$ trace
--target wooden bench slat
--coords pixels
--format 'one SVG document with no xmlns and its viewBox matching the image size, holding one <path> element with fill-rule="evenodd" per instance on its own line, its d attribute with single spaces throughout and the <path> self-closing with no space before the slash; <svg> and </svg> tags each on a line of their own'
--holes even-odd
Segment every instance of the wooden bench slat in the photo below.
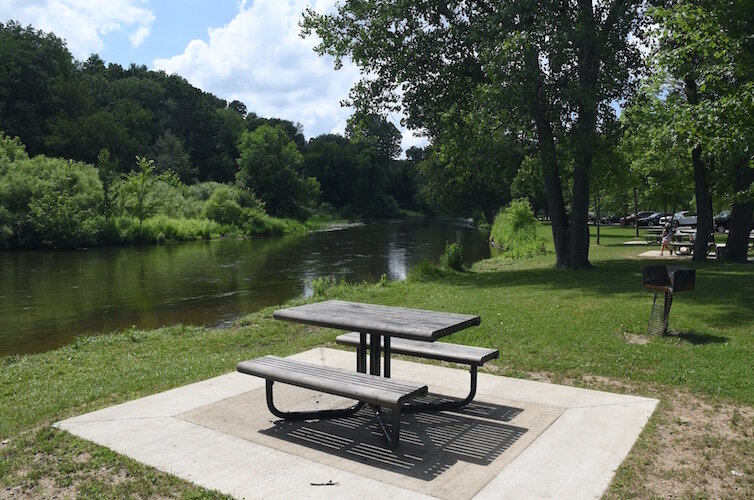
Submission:
<svg viewBox="0 0 754 500">
<path fill-rule="evenodd" d="M 398 408 L 409 400 L 428 393 L 427 386 L 394 379 L 388 379 L 377 376 L 324 366 L 270 355 L 242 362 L 236 367 L 239 372 L 309 389 L 316 390 L 361 401 L 373 405 Z"/>
<path fill-rule="evenodd" d="M 499 351 L 494 349 L 439 342 L 427 342 L 396 338 L 391 338 L 390 347 L 392 353 L 412 355 L 432 359 L 459 363 L 464 364 L 480 366 L 491 359 L 499 358 Z M 336 337 L 336 343 L 343 345 L 360 346 L 360 332 L 350 332 Z M 369 334 L 367 334 L 367 342 L 369 345 Z"/>
</svg>

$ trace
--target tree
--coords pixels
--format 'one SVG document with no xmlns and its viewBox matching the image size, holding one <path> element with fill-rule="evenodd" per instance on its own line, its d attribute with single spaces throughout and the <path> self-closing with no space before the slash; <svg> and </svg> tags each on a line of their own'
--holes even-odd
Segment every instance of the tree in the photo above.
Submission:
<svg viewBox="0 0 754 500">
<path fill-rule="evenodd" d="M 98 155 L 97 168 L 98 176 L 102 185 L 103 195 L 101 208 L 101 212 L 107 222 L 112 218 L 114 210 L 114 184 L 119 175 L 116 161 L 111 160 L 108 148 L 103 148 Z"/>
<path fill-rule="evenodd" d="M 432 139 L 443 131 L 445 111 L 456 106 L 462 113 L 486 103 L 489 116 L 512 111 L 519 118 L 522 132 L 533 131 L 541 160 L 556 252 L 556 266 L 563 268 L 588 267 L 588 233 L 589 175 L 595 150 L 595 138 L 603 118 L 611 113 L 610 102 L 625 97 L 630 89 L 630 75 L 641 66 L 640 52 L 628 35 L 637 34 L 643 0 L 579 0 L 569 4 L 554 0 L 541 1 L 479 2 L 454 1 L 434 3 L 375 0 L 348 0 L 337 6 L 333 14 L 320 14 L 308 9 L 301 24 L 305 35 L 316 32 L 322 40 L 315 50 L 334 56 L 338 66 L 343 57 L 350 57 L 366 75 L 351 91 L 351 102 L 359 109 L 404 109 L 409 126 L 425 129 Z M 567 215 L 556 145 L 570 134 L 573 138 L 574 162 L 570 221 Z"/>
<path fill-rule="evenodd" d="M 227 109 L 232 111 L 239 115 L 244 119 L 248 113 L 246 105 L 242 102 L 237 100 L 233 100 L 228 104 Z"/>
<path fill-rule="evenodd" d="M 247 131 L 242 132 L 239 148 L 241 156 L 238 160 L 239 170 L 237 176 L 238 184 L 255 193 L 264 203 L 270 214 L 274 216 L 303 216 L 303 209 L 311 205 L 319 194 L 319 185 L 314 178 L 303 178 L 298 172 L 303 162 L 303 157 L 294 143 L 282 128 L 263 125 L 251 132 Z"/>
<path fill-rule="evenodd" d="M 401 133 L 394 125 L 381 116 L 369 113 L 356 113 L 348 119 L 345 131 L 345 135 L 352 142 L 361 146 L 371 148 L 376 152 L 378 160 L 382 162 L 386 162 L 391 159 L 396 159 L 399 155 L 401 151 L 400 140 L 401 142 Z"/>
<path fill-rule="evenodd" d="M 57 111 L 55 104 L 62 97 L 58 94 L 65 89 L 62 83 L 70 78 L 74 71 L 73 59 L 63 40 L 50 33 L 34 30 L 31 26 L 24 28 L 17 22 L 9 21 L 6 25 L 0 24 L 0 129 L 12 136 L 18 136 L 25 143 L 30 155 L 34 156 L 45 152 L 44 138 L 47 132 L 47 119 Z"/>
<path fill-rule="evenodd" d="M 342 208 L 349 204 L 357 206 L 359 201 L 353 187 L 357 174 L 356 166 L 358 153 L 358 147 L 343 136 L 335 134 L 324 134 L 311 139 L 307 144 L 303 167 L 305 175 L 318 178 L 322 192 L 322 201 L 330 204 L 338 208 Z"/>
<path fill-rule="evenodd" d="M 150 194 L 156 179 L 153 174 L 154 170 L 154 161 L 146 158 L 136 156 L 136 162 L 139 170 L 128 175 L 125 184 L 126 193 L 125 210 L 132 216 L 137 218 L 139 223 L 139 235 L 142 236 L 143 222 L 147 217 L 153 215 L 156 205 L 155 200 L 150 199 Z"/>
<path fill-rule="evenodd" d="M 666 84 L 670 89 L 685 96 L 685 106 L 680 106 L 674 121 L 676 129 L 686 137 L 693 167 L 699 231 L 695 244 L 694 260 L 705 260 L 709 232 L 712 228 L 712 192 L 719 187 L 712 179 L 726 178 L 734 180 L 727 187 L 734 201 L 732 218 L 726 258 L 733 261 L 746 261 L 748 233 L 752 225 L 752 212 L 754 196 L 754 150 L 754 52 L 751 39 L 753 4 L 747 0 L 720 2 L 698 0 L 674 2 L 669 8 L 653 10 L 658 42 L 656 54 L 657 65 L 667 73 Z"/>
<path fill-rule="evenodd" d="M 154 159 L 156 172 L 164 172 L 171 171 L 175 173 L 183 183 L 188 183 L 195 182 L 197 177 L 197 169 L 191 165 L 190 157 L 186 151 L 183 141 L 174 135 L 170 130 L 166 130 L 155 142 L 152 148 L 152 156 Z"/>
</svg>

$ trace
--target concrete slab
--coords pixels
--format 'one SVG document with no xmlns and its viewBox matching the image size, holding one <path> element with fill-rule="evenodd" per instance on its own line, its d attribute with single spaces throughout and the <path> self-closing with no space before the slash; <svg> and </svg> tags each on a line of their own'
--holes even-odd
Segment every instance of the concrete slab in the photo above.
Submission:
<svg viewBox="0 0 754 500">
<path fill-rule="evenodd" d="M 265 407 L 264 380 L 236 373 L 228 374 L 59 422 L 55 426 L 197 484 L 242 498 L 441 498 L 600 498 L 656 406 L 658 400 L 480 374 L 476 402 L 462 411 L 406 415 L 402 422 L 402 444 L 396 452 L 386 449 L 371 414 L 365 410 L 348 419 L 302 422 L 279 422 Z M 469 387 L 468 371 L 394 359 L 393 377 L 430 384 L 430 398 L 439 394 L 462 398 Z M 348 406 L 348 400 L 276 383 L 276 403 L 287 410 Z M 345 368 L 355 367 L 354 353 L 318 347 L 292 357 L 304 361 Z"/>
</svg>

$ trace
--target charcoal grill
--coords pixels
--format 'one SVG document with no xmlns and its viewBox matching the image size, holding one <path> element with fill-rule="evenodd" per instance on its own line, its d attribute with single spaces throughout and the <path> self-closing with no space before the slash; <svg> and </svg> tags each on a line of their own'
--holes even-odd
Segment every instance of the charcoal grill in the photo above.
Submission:
<svg viewBox="0 0 754 500">
<path fill-rule="evenodd" d="M 647 329 L 648 333 L 667 335 L 668 331 L 668 320 L 674 293 L 694 290 L 695 284 L 695 269 L 660 265 L 654 266 L 644 266 L 643 271 L 643 288 L 654 291 L 654 298 Z M 658 305 L 657 297 L 659 293 L 664 293 L 664 299 L 661 305 Z"/>
</svg>

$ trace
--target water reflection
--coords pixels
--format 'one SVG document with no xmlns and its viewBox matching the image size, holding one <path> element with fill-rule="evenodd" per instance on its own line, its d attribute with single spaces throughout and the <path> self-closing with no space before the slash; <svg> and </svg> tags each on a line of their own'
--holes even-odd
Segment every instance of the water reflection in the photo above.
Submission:
<svg viewBox="0 0 754 500">
<path fill-rule="evenodd" d="M 153 247 L 100 249 L 58 252 L 0 252 L 0 354 L 36 352 L 62 345 L 77 335 L 94 332 L 105 332 L 134 326 L 148 328 L 177 323 L 214 325 L 227 323 L 238 316 L 311 292 L 311 281 L 318 277 L 329 276 L 347 281 L 376 280 L 384 273 L 391 279 L 404 280 L 409 269 L 424 257 L 437 261 L 447 241 L 461 240 L 469 264 L 490 255 L 485 236 L 463 221 L 410 219 L 397 221 L 379 221 L 350 226 L 342 230 L 317 232 L 297 237 L 186 243 Z"/>
</svg>

